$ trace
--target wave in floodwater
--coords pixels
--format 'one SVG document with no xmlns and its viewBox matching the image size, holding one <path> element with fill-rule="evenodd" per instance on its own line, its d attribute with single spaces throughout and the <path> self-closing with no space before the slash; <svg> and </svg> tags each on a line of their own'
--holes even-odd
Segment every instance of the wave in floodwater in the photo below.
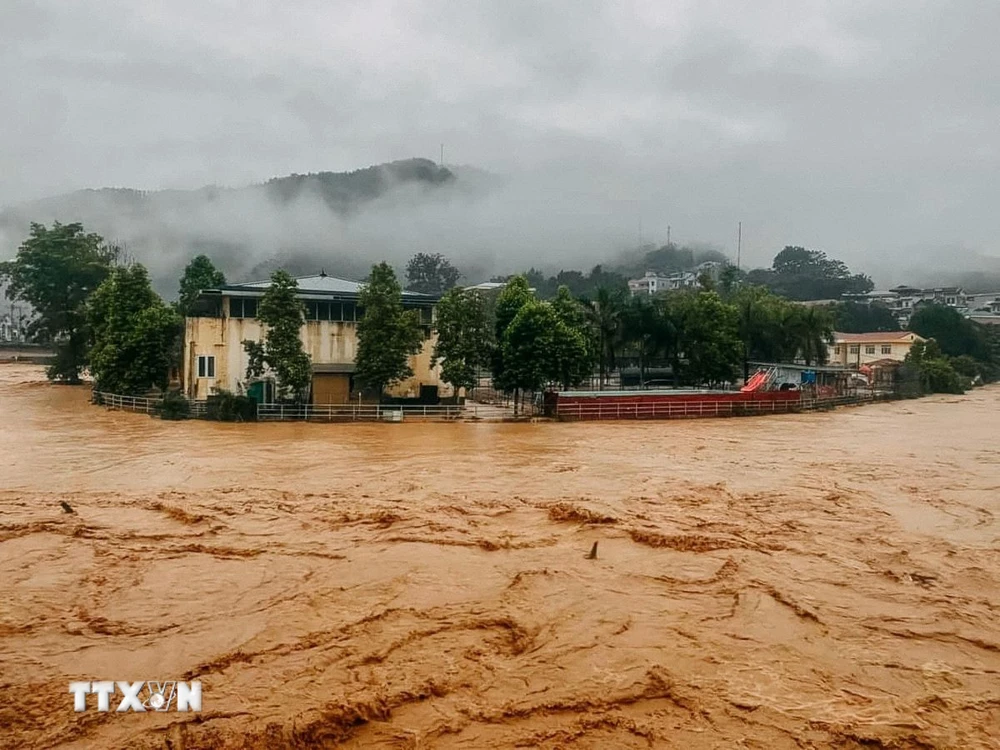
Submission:
<svg viewBox="0 0 1000 750">
<path fill-rule="evenodd" d="M 1000 389 L 822 413 L 741 419 L 628 423 L 347 425 L 172 423 L 89 406 L 86 389 L 45 385 L 39 368 L 7 364 L 0 376 L 0 746 L 177 748 L 762 747 L 992 748 L 1000 734 L 1000 420 Z M 69 680 L 201 679 L 203 713 L 74 713 Z"/>
</svg>

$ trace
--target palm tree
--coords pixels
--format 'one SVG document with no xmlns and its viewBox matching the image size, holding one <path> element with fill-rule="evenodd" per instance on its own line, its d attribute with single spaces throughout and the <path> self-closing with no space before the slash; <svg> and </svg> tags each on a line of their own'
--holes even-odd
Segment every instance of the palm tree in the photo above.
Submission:
<svg viewBox="0 0 1000 750">
<path fill-rule="evenodd" d="M 617 347 L 620 341 L 622 314 L 624 306 L 623 295 L 619 292 L 602 286 L 597 288 L 594 300 L 583 300 L 587 309 L 588 318 L 595 331 L 598 340 L 599 386 L 602 390 L 610 371 L 615 365 Z"/>
<path fill-rule="evenodd" d="M 825 364 L 828 358 L 828 345 L 833 341 L 833 324 L 832 317 L 828 311 L 815 307 L 807 307 L 797 306 L 793 319 L 793 330 L 798 352 L 807 366 L 818 364 Z"/>
</svg>

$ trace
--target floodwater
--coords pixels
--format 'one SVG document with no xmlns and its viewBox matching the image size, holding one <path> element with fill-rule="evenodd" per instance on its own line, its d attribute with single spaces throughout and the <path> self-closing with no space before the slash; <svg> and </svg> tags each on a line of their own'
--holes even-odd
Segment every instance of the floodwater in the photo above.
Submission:
<svg viewBox="0 0 1000 750">
<path fill-rule="evenodd" d="M 509 748 L 965 748 L 1000 746 L 1000 389 L 821 413 L 740 419 L 630 423 L 357 425 L 172 423 L 88 406 L 84 389 L 44 385 L 38 368 L 0 365 L 0 746 L 104 748 Z M 203 713 L 73 713 L 68 681 L 201 679 Z M 597 560 L 584 557 L 598 541 Z"/>
</svg>

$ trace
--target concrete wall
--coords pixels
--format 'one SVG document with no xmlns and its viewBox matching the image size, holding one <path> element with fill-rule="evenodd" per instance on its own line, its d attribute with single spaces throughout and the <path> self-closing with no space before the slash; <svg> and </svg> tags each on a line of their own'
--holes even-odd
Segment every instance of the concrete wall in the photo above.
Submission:
<svg viewBox="0 0 1000 750">
<path fill-rule="evenodd" d="M 238 392 L 245 387 L 248 357 L 243 347 L 243 340 L 261 341 L 264 336 L 263 326 L 257 319 L 235 318 L 225 315 L 220 318 L 187 318 L 185 322 L 185 352 L 183 376 L 183 388 L 189 398 L 205 399 L 216 387 Z M 357 350 L 357 335 L 356 322 L 307 321 L 303 326 L 300 334 L 305 351 L 309 354 L 314 364 L 354 364 Z M 424 344 L 421 351 L 409 359 L 415 376 L 390 389 L 389 394 L 394 396 L 419 395 L 421 385 L 437 385 L 442 396 L 451 395 L 451 388 L 440 381 L 440 367 L 431 367 L 430 363 L 436 338 L 436 332 Z M 198 378 L 197 358 L 204 355 L 215 356 L 215 379 Z M 224 303 L 224 313 L 228 311 L 228 305 Z"/>
</svg>

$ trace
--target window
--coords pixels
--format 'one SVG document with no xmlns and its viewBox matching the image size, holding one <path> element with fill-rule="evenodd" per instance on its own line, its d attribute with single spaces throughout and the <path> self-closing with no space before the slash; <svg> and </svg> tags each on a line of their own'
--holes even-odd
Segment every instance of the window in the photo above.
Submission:
<svg viewBox="0 0 1000 750">
<path fill-rule="evenodd" d="M 893 353 L 892 352 L 892 346 L 888 344 L 883 344 L 881 347 L 881 353 L 885 355 Z"/>
<path fill-rule="evenodd" d="M 873 345 L 868 345 L 870 346 L 866 346 L 865 354 L 874 355 L 876 352 L 876 347 Z"/>
<path fill-rule="evenodd" d="M 230 298 L 230 316 L 234 318 L 256 318 L 257 314 L 258 302 L 257 298 Z"/>
<path fill-rule="evenodd" d="M 215 378 L 215 356 L 207 355 L 198 356 L 198 378 Z"/>
<path fill-rule="evenodd" d="M 859 353 L 860 349 L 860 345 L 850 345 L 849 349 L 849 353 L 851 354 L 855 354 Z"/>
<path fill-rule="evenodd" d="M 834 354 L 838 355 L 841 354 L 841 346 L 839 345 L 835 345 L 834 348 Z"/>
</svg>

